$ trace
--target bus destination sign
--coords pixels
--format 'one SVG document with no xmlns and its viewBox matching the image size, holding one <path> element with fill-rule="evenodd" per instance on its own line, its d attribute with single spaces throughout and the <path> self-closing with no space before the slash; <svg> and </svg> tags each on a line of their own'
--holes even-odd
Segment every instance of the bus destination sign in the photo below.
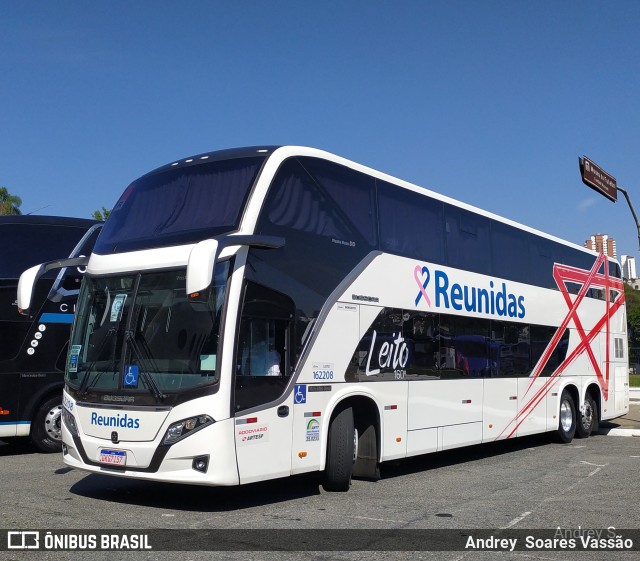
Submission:
<svg viewBox="0 0 640 561">
<path fill-rule="evenodd" d="M 599 192 L 613 202 L 617 202 L 617 186 L 616 179 L 606 172 L 585 156 L 579 159 L 580 169 L 582 180 L 586 185 Z"/>
</svg>

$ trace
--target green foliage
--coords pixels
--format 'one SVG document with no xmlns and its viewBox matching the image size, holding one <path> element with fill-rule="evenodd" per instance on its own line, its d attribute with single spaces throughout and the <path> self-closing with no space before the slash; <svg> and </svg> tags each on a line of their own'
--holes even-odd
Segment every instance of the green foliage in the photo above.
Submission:
<svg viewBox="0 0 640 561">
<path fill-rule="evenodd" d="M 625 284 L 625 295 L 627 311 L 627 318 L 629 341 L 630 347 L 636 347 L 640 346 L 640 292 Z"/>
<path fill-rule="evenodd" d="M 92 213 L 92 216 L 95 220 L 106 221 L 109 216 L 111 211 L 106 208 L 103 205 L 102 210 L 97 210 Z"/>
<path fill-rule="evenodd" d="M 6 187 L 0 187 L 0 215 L 22 215 L 20 208 L 22 201 L 20 197 L 13 195 L 11 195 Z"/>
</svg>

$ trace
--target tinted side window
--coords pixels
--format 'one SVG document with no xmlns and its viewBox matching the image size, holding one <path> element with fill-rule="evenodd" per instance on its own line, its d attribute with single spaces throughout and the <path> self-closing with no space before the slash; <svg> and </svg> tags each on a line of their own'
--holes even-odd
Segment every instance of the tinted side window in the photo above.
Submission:
<svg viewBox="0 0 640 561">
<path fill-rule="evenodd" d="M 277 399 L 286 388 L 293 369 L 291 352 L 293 304 L 287 297 L 257 284 L 249 282 L 246 289 L 240 327 L 236 357 L 235 402 L 236 411 L 248 409 Z"/>
<path fill-rule="evenodd" d="M 530 281 L 529 268 L 529 236 L 526 232 L 502 223 L 495 221 L 491 225 L 492 249 L 492 267 L 493 275 L 502 278 L 516 281 L 526 283 Z"/>
<path fill-rule="evenodd" d="M 618 278 L 622 278 L 621 269 L 618 263 L 611 261 L 608 263 L 609 269 L 609 275 Z"/>
<path fill-rule="evenodd" d="M 257 224 L 256 233 L 286 237 L 286 246 L 276 250 L 250 249 L 246 274 L 248 278 L 289 296 L 293 301 L 298 321 L 306 323 L 317 317 L 328 296 L 375 246 L 371 241 L 375 236 L 375 181 L 361 174 L 352 174 L 333 164 L 325 166 L 312 159 L 303 159 L 307 168 L 303 167 L 298 159 L 288 159 L 281 166 L 272 182 Z M 302 346 L 303 329 L 298 331 L 297 346 Z M 362 208 L 354 209 L 359 204 Z"/>
<path fill-rule="evenodd" d="M 489 337 L 489 320 L 459 316 L 442 315 L 392 308 L 384 308 L 362 338 L 346 373 L 346 381 L 381 381 L 403 379 L 414 380 L 459 379 L 490 376 L 495 368 Z"/>
<path fill-rule="evenodd" d="M 495 368 L 491 375 L 499 377 L 528 377 L 531 372 L 531 356 L 530 325 L 496 321 L 491 321 L 491 355 Z"/>
<path fill-rule="evenodd" d="M 438 379 L 440 375 L 438 363 L 439 346 L 438 333 L 438 324 L 439 316 L 436 314 L 391 308 L 383 308 L 376 319 L 360 341 L 345 375 L 346 381 L 364 381 L 371 382 L 403 379 L 412 380 Z"/>
<path fill-rule="evenodd" d="M 490 223 L 489 219 L 466 210 L 449 205 L 445 205 L 445 217 L 447 264 L 453 267 L 483 274 L 491 274 L 491 252 Z"/>
<path fill-rule="evenodd" d="M 553 327 L 531 325 L 531 351 L 532 367 L 535 367 L 558 330 Z M 565 329 L 564 332 L 544 366 L 541 373 L 542 376 L 550 376 L 565 359 L 567 354 L 569 338 L 569 330 Z"/>
<path fill-rule="evenodd" d="M 469 317 L 441 315 L 440 320 L 440 352 L 441 368 L 445 371 L 449 371 L 447 376 L 443 372 L 442 377 L 460 377 L 467 378 L 489 377 L 493 367 L 489 352 L 489 320 Z"/>
<path fill-rule="evenodd" d="M 79 289 L 81 280 L 83 276 L 76 267 L 64 268 L 59 274 L 48 298 L 52 298 L 54 293 L 61 287 L 67 291 L 75 291 Z M 98 226 L 89 233 L 86 234 L 86 238 L 74 252 L 73 257 L 84 256 L 90 256 L 98 236 L 101 230 L 102 226 Z"/>
<path fill-rule="evenodd" d="M 585 271 L 590 271 L 595 261 L 596 257 L 590 254 L 532 234 L 530 238 L 530 251 L 531 263 L 530 267 L 531 283 L 546 288 L 558 289 L 558 285 L 553 276 L 553 264 L 564 264 L 581 269 Z M 563 288 L 572 293 L 577 293 L 581 285 L 574 283 L 566 283 Z M 596 294 L 591 293 L 591 297 L 600 297 Z"/>
<path fill-rule="evenodd" d="M 568 247 L 562 246 L 564 254 L 563 255 L 563 263 L 589 271 L 593 267 L 596 257 L 582 251 Z"/>
<path fill-rule="evenodd" d="M 555 327 L 508 322 L 477 318 L 390 308 L 382 308 L 378 316 L 360 340 L 345 375 L 346 382 L 364 381 L 369 382 L 404 379 L 409 380 L 423 380 L 510 377 L 529 377 L 558 331 Z M 566 328 L 540 371 L 540 376 L 550 376 L 566 359 L 570 332 Z"/>
<path fill-rule="evenodd" d="M 380 241 L 382 250 L 401 255 L 438 263 L 442 263 L 444 259 L 443 203 L 415 192 L 399 188 L 393 185 L 382 181 L 378 182 L 380 233 Z"/>
<path fill-rule="evenodd" d="M 562 257 L 559 245 L 535 235 L 530 238 L 530 256 L 531 260 L 530 267 L 531 283 L 544 288 L 559 289 L 553 277 L 553 267 L 554 263 L 562 263 Z"/>
<path fill-rule="evenodd" d="M 318 189 L 322 192 L 335 208 L 337 212 L 343 211 L 345 220 L 351 224 L 355 229 L 370 246 L 375 246 L 377 240 L 375 202 L 375 184 L 373 178 L 345 167 L 319 159 L 311 158 L 300 158 L 300 162 L 315 182 Z"/>
<path fill-rule="evenodd" d="M 91 233 L 84 241 L 76 253 L 79 256 L 89 256 L 92 251 L 96 241 L 101 231 L 101 227 L 96 227 Z"/>
<path fill-rule="evenodd" d="M 329 238 L 333 244 L 359 248 L 375 245 L 374 224 L 373 216 L 374 186 L 374 179 L 359 175 L 353 176 L 345 170 L 329 169 L 326 165 L 307 159 L 304 164 L 311 170 L 320 174 L 318 178 L 311 174 L 298 160 L 290 159 L 284 163 L 273 182 L 266 206 L 266 218 L 273 225 L 288 229 Z"/>
</svg>

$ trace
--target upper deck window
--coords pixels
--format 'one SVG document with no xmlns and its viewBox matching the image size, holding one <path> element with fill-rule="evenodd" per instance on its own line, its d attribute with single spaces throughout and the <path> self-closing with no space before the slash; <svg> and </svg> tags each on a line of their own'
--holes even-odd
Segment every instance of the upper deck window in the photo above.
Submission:
<svg viewBox="0 0 640 561">
<path fill-rule="evenodd" d="M 444 258 L 443 203 L 437 200 L 417 192 L 399 188 L 392 184 L 378 180 L 380 234 L 380 245 L 384 251 L 424 260 L 442 263 Z"/>
<path fill-rule="evenodd" d="M 281 167 L 273 182 L 265 207 L 261 227 L 271 231 L 270 226 L 274 226 L 282 231 L 294 231 L 318 236 L 331 240 L 331 243 L 355 248 L 376 246 L 375 199 L 375 184 L 373 178 L 340 165 L 313 158 L 288 159 Z"/>
<path fill-rule="evenodd" d="M 243 207 L 265 157 L 261 156 L 217 161 L 152 173 L 137 180 L 130 185 L 115 206 L 96 244 L 94 251 L 100 254 L 145 249 L 190 243 L 237 229 L 241 219 Z"/>
</svg>

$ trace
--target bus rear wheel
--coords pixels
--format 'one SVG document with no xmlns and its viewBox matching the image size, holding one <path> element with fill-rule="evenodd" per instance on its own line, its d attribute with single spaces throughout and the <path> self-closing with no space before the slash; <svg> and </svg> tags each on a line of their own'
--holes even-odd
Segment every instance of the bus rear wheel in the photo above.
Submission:
<svg viewBox="0 0 640 561">
<path fill-rule="evenodd" d="M 48 453 L 60 451 L 62 446 L 61 427 L 61 420 L 62 408 L 61 397 L 52 397 L 43 402 L 39 407 L 34 419 L 31 432 L 31 441 L 40 451 Z"/>
<path fill-rule="evenodd" d="M 326 466 L 322 485 L 326 491 L 345 492 L 349 490 L 352 475 L 357 443 L 357 435 L 354 424 L 353 411 L 351 407 L 347 407 L 337 413 L 330 424 L 328 437 Z"/>
<path fill-rule="evenodd" d="M 585 397 L 583 412 L 578 416 L 580 417 L 576 427 L 576 436 L 579 438 L 586 438 L 591 435 L 595 431 L 597 431 L 599 426 L 597 404 L 591 395 L 587 394 Z"/>
<path fill-rule="evenodd" d="M 574 401 L 568 390 L 564 390 L 561 396 L 559 411 L 559 424 L 556 435 L 561 443 L 570 443 L 572 440 L 576 432 L 576 409 Z"/>
</svg>

